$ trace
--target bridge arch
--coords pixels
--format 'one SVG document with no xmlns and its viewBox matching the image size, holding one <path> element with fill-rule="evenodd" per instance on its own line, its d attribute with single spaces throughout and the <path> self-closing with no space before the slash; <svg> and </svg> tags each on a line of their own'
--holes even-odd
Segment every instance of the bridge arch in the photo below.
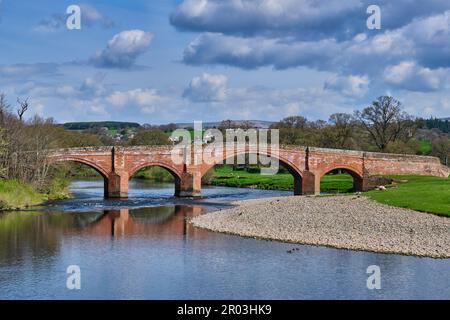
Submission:
<svg viewBox="0 0 450 320">
<path fill-rule="evenodd" d="M 182 172 L 178 169 L 169 164 L 163 162 L 157 161 L 147 161 L 149 162 L 145 162 L 133 167 L 129 172 L 129 179 L 131 179 L 133 175 L 143 168 L 152 167 L 158 167 L 162 168 L 166 170 L 173 176 L 175 185 L 175 196 L 179 195 L 181 186 L 182 178 Z"/>
<path fill-rule="evenodd" d="M 281 155 L 276 156 L 269 152 L 251 151 L 248 150 L 244 151 L 233 152 L 232 154 L 225 154 L 219 159 L 217 163 L 213 164 L 209 164 L 203 167 L 201 171 L 201 178 L 211 169 L 217 165 L 226 164 L 226 160 L 235 157 L 242 155 L 260 155 L 274 158 L 278 160 L 280 166 L 284 168 L 293 176 L 294 180 L 294 195 L 301 195 L 303 190 L 303 174 L 301 170 L 292 162 Z"/>
<path fill-rule="evenodd" d="M 347 173 L 351 175 L 353 179 L 353 191 L 358 192 L 364 191 L 363 190 L 363 175 L 361 171 L 354 167 L 347 165 L 332 165 L 334 166 L 329 166 L 324 169 L 321 170 L 318 176 L 319 178 L 320 179 L 330 172 L 337 170 L 343 170 Z M 318 193 L 320 193 L 320 190 L 318 190 Z M 319 184 L 319 189 L 320 187 L 320 182 Z"/>
<path fill-rule="evenodd" d="M 97 172 L 107 181 L 108 177 L 109 172 L 104 168 L 100 166 L 94 162 L 89 160 L 90 159 L 86 159 L 75 157 L 66 157 L 62 158 L 50 158 L 49 164 L 53 164 L 65 162 L 73 162 L 83 164 L 93 169 Z"/>
<path fill-rule="evenodd" d="M 181 179 L 182 172 L 177 168 L 171 165 L 164 162 L 156 161 L 148 161 L 135 166 L 129 170 L 129 177 L 132 177 L 135 173 L 144 168 L 149 167 L 160 167 L 167 170 L 170 173 L 177 179 Z"/>
</svg>

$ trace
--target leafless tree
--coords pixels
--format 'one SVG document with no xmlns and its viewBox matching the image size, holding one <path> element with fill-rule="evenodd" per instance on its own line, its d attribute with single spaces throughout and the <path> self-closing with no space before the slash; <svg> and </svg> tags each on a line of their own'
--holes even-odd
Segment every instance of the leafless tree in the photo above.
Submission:
<svg viewBox="0 0 450 320">
<path fill-rule="evenodd" d="M 331 139 L 334 143 L 334 147 L 339 148 L 351 148 L 351 141 L 354 133 L 355 125 L 355 121 L 354 117 L 350 114 L 342 113 L 335 113 L 330 116 L 329 121 L 331 125 L 332 136 Z"/>
<path fill-rule="evenodd" d="M 23 116 L 28 109 L 29 108 L 29 104 L 28 102 L 29 98 L 24 99 L 26 100 L 22 100 L 19 98 L 17 98 L 17 103 L 18 101 L 19 106 L 17 110 L 17 113 L 20 121 L 23 121 Z"/>
</svg>

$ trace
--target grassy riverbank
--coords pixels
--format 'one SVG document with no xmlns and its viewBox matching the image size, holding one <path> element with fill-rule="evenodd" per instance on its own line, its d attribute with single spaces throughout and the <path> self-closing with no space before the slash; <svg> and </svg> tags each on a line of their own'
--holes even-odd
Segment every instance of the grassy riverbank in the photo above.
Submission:
<svg viewBox="0 0 450 320">
<path fill-rule="evenodd" d="M 446 178 L 415 176 L 391 176 L 394 180 L 393 185 L 388 187 L 386 191 L 370 191 L 366 193 L 367 196 L 378 202 L 393 206 L 412 209 L 415 210 L 450 217 L 450 179 Z"/>
<path fill-rule="evenodd" d="M 69 197 L 69 192 L 67 188 L 69 182 L 59 179 L 55 179 L 48 187 L 45 192 L 40 192 L 30 185 L 14 180 L 0 180 L 0 210 L 11 210 L 22 209 L 41 204 L 46 201 L 51 200 L 65 199 L 65 198 Z"/>
<path fill-rule="evenodd" d="M 212 185 L 234 187 L 241 187 L 274 190 L 293 190 L 294 186 L 294 180 L 292 175 L 287 172 L 281 172 L 275 175 L 263 175 L 259 174 L 259 169 L 250 169 L 250 171 L 244 170 L 245 169 L 235 170 L 229 166 L 217 166 L 212 174 L 210 181 L 211 186 Z M 353 181 L 351 175 L 347 174 L 337 174 L 333 175 L 326 175 L 321 180 L 321 190 L 324 192 L 329 192 L 344 193 L 351 192 L 353 188 Z"/>
<path fill-rule="evenodd" d="M 39 204 L 46 200 L 46 197 L 42 194 L 39 193 L 32 187 L 14 180 L 0 180 L 0 210 L 19 209 Z"/>
</svg>

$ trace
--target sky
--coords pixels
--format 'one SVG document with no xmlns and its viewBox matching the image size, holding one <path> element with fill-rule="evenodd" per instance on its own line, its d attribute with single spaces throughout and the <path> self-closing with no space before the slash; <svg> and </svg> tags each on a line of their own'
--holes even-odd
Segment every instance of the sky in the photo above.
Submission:
<svg viewBox="0 0 450 320">
<path fill-rule="evenodd" d="M 28 117 L 35 115 L 54 118 L 57 122 L 113 120 L 155 124 L 178 122 L 236 120 L 260 120 L 277 121 L 285 117 L 301 115 L 311 120 L 326 119 L 335 112 L 352 112 L 370 105 L 379 95 L 391 95 L 400 100 L 408 113 L 422 117 L 450 117 L 450 0 L 326 0 L 138 0 L 134 1 L 102 0 L 77 2 L 62 0 L 0 0 L 0 92 L 5 93 L 11 105 L 15 107 L 17 98 L 29 98 L 30 106 Z M 81 16 L 80 29 L 69 29 L 66 23 L 71 17 L 66 12 L 70 5 L 79 5 Z M 380 7 L 380 29 L 367 28 L 373 12 L 367 10 L 372 4 Z"/>
</svg>

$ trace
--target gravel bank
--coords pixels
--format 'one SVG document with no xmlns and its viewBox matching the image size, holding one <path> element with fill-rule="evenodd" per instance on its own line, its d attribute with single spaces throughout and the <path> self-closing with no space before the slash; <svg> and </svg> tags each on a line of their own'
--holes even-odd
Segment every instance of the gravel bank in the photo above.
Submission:
<svg viewBox="0 0 450 320">
<path fill-rule="evenodd" d="M 379 204 L 361 196 L 337 196 L 335 197 L 287 197 L 239 201 L 233 203 L 236 207 L 219 211 L 196 217 L 191 221 L 194 226 L 214 231 L 235 234 L 243 236 L 283 241 L 304 244 L 328 246 L 338 248 L 441 258 L 450 258 L 450 218 L 441 217 L 429 214 Z"/>
</svg>

